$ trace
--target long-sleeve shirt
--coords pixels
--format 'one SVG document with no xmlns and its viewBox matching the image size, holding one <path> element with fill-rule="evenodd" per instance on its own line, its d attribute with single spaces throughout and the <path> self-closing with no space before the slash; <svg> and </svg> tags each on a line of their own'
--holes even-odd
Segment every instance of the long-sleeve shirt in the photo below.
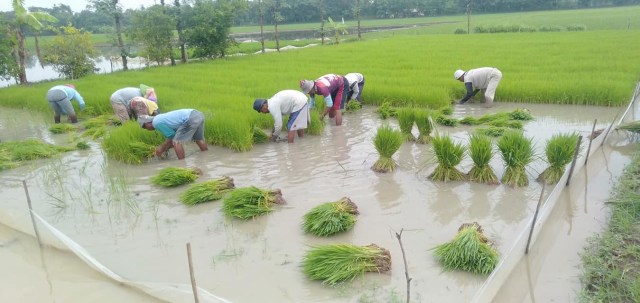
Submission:
<svg viewBox="0 0 640 303">
<path fill-rule="evenodd" d="M 483 68 L 472 69 L 468 71 L 464 74 L 464 83 L 467 91 L 461 102 L 465 102 L 475 95 L 478 91 L 482 89 L 486 89 L 489 82 L 490 77 L 491 73 L 494 69 L 493 67 L 481 67 Z"/>
<path fill-rule="evenodd" d="M 75 90 L 75 89 L 65 85 L 59 85 L 51 88 L 51 90 L 55 89 L 64 91 L 64 92 L 67 96 L 69 100 L 76 100 L 78 103 L 81 109 L 84 109 L 85 105 L 85 102 L 83 98 L 78 91 Z"/>
<path fill-rule="evenodd" d="M 330 107 L 333 106 L 332 94 L 336 93 L 337 98 L 338 96 L 338 92 L 344 88 L 344 77 L 334 74 L 327 74 L 315 80 L 315 84 L 316 90 L 319 94 L 323 96 L 325 101 L 326 106 Z M 312 98 L 311 102 L 314 103 L 315 98 L 315 94 L 311 93 L 310 96 Z"/>
<path fill-rule="evenodd" d="M 365 80 L 362 74 L 358 73 L 349 73 L 344 76 L 344 78 L 348 81 L 351 92 L 352 92 L 351 97 L 352 95 L 354 99 L 359 93 L 359 88 L 358 83 L 359 83 Z"/>
<path fill-rule="evenodd" d="M 188 121 L 189 118 L 194 109 L 182 109 L 180 110 L 176 110 L 161 114 L 158 115 L 153 118 L 152 124 L 154 128 L 162 133 L 166 137 L 164 138 L 170 139 L 174 137 L 178 128 L 183 124 Z"/>
<path fill-rule="evenodd" d="M 283 115 L 289 115 L 294 112 L 301 110 L 307 103 L 307 96 L 302 92 L 295 90 L 284 90 L 277 93 L 269 99 L 267 101 L 269 112 L 273 117 L 274 121 L 273 137 L 277 137 L 280 135 L 283 124 Z"/>
<path fill-rule="evenodd" d="M 117 90 L 113 93 L 110 100 L 113 102 L 120 102 L 124 104 L 128 109 L 130 106 L 131 99 L 135 97 L 143 97 L 140 88 L 132 87 L 128 87 Z"/>
</svg>

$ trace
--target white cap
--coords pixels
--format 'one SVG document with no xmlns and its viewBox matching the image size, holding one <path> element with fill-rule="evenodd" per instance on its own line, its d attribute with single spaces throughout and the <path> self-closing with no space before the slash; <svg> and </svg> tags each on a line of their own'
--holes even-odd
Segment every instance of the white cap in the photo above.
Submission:
<svg viewBox="0 0 640 303">
<path fill-rule="evenodd" d="M 460 69 L 459 69 L 454 72 L 454 78 L 457 80 L 461 79 L 459 78 L 462 77 L 465 73 L 465 71 Z"/>
</svg>

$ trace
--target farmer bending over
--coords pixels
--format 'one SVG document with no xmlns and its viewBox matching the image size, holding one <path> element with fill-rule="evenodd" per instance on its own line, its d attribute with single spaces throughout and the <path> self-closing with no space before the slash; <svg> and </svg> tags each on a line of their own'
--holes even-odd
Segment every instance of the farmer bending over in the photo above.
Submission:
<svg viewBox="0 0 640 303">
<path fill-rule="evenodd" d="M 487 67 L 481 67 L 483 68 L 472 69 L 466 72 L 462 70 L 456 70 L 454 73 L 454 78 L 464 83 L 467 91 L 465 96 L 460 100 L 459 104 L 463 104 L 476 94 L 479 90 L 484 89 L 485 105 L 487 107 L 492 107 L 496 89 L 502 77 L 502 73 L 497 68 Z"/>
<path fill-rule="evenodd" d="M 185 155 L 183 143 L 189 141 L 195 141 L 201 151 L 206 151 L 208 148 L 204 138 L 204 116 L 200 111 L 192 109 L 180 109 L 155 116 L 141 115 L 137 120 L 140 126 L 148 130 L 159 130 L 166 138 L 165 142 L 155 149 L 155 155 L 159 157 L 172 147 L 174 147 L 176 155 L 178 159 L 184 159 Z"/>
<path fill-rule="evenodd" d="M 141 115 L 148 115 L 158 110 L 156 93 L 154 89 L 142 84 L 140 88 L 130 87 L 123 88 L 116 91 L 110 96 L 110 102 L 115 114 L 116 114 L 122 123 L 130 119 L 135 119 Z M 146 102 L 132 102 L 132 100 L 137 97 L 142 97 L 152 102 L 153 104 Z M 156 109 L 149 108 L 150 105 Z"/>
<path fill-rule="evenodd" d="M 309 122 L 309 108 L 306 95 L 298 91 L 292 90 L 284 90 L 277 93 L 269 99 L 256 99 L 252 107 L 257 111 L 263 113 L 269 113 L 273 116 L 274 122 L 274 128 L 270 140 L 275 141 L 278 139 L 283 125 L 283 115 L 289 115 L 289 120 L 287 125 L 288 133 L 288 143 L 294 143 L 295 130 L 299 137 L 303 137 L 304 131 L 307 127 Z"/>
<path fill-rule="evenodd" d="M 313 107 L 315 103 L 315 95 L 318 94 L 323 95 L 326 106 L 320 118 L 322 121 L 328 112 L 330 118 L 335 117 L 336 126 L 340 126 L 342 123 L 341 109 L 343 109 L 346 101 L 346 97 L 349 90 L 348 81 L 342 76 L 334 74 L 327 74 L 313 81 L 309 80 L 304 80 L 300 81 L 300 87 L 302 91 L 310 96 L 311 107 Z"/>
<path fill-rule="evenodd" d="M 82 97 L 72 84 L 61 85 L 55 86 L 48 90 L 46 97 L 50 106 L 54 111 L 54 122 L 60 124 L 61 114 L 67 115 L 72 123 L 77 123 L 77 117 L 74 109 L 70 101 L 75 99 L 78 103 L 81 111 L 85 109 L 85 103 Z"/>
<path fill-rule="evenodd" d="M 349 73 L 343 77 L 348 81 L 349 91 L 347 98 L 348 102 L 355 100 L 362 105 L 362 99 L 361 97 L 365 82 L 364 76 L 359 73 Z"/>
</svg>

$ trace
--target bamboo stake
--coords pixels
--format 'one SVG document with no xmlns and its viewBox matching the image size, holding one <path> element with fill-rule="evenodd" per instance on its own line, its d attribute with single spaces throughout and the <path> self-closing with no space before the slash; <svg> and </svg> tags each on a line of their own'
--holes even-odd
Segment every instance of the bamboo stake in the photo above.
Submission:
<svg viewBox="0 0 640 303">
<path fill-rule="evenodd" d="M 407 286 L 407 291 L 406 302 L 409 303 L 410 301 L 410 281 L 413 279 L 409 277 L 408 268 L 406 256 L 401 239 L 401 234 L 402 236 L 403 229 L 401 229 L 400 233 L 395 233 L 398 240 L 402 252 L 405 270 L 405 275 Z"/>
<path fill-rule="evenodd" d="M 589 157 L 591 145 L 592 145 L 592 141 L 596 138 L 593 137 L 594 135 L 595 128 L 597 123 L 597 119 L 595 119 L 593 125 L 591 134 L 587 151 L 586 153 L 585 164 L 587 163 Z"/>
<path fill-rule="evenodd" d="M 190 276 L 194 298 L 194 302 L 197 303 L 199 302 L 195 277 L 193 267 L 192 256 L 191 251 L 191 247 L 190 243 L 187 243 L 186 246 L 187 247 L 188 261 Z"/>
<path fill-rule="evenodd" d="M 582 139 L 582 136 L 580 136 L 579 135 L 578 140 L 574 154 L 573 160 L 570 169 L 569 174 L 567 179 L 566 186 L 568 186 L 572 177 L 572 176 L 576 163 L 579 152 Z"/>
<path fill-rule="evenodd" d="M 532 235 L 537 219 L 537 218 L 539 211 L 544 195 L 545 188 L 546 186 L 546 182 L 543 182 L 543 186 L 540 195 L 537 205 L 534 215 L 530 230 L 530 231 L 527 242 L 525 252 L 527 255 L 529 251 L 529 247 Z"/>
<path fill-rule="evenodd" d="M 22 180 L 24 190 L 27 198 L 27 200 L 29 211 L 30 216 L 37 240 L 40 247 L 41 248 L 42 248 L 42 244 L 38 229 L 33 214 L 33 210 L 31 201 L 28 189 L 26 182 L 26 180 Z"/>
</svg>

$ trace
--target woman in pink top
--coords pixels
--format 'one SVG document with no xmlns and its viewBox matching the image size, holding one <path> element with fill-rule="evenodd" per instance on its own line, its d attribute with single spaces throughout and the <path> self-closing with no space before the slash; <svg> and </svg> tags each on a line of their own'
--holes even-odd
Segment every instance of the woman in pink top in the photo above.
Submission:
<svg viewBox="0 0 640 303">
<path fill-rule="evenodd" d="M 310 80 L 304 80 L 300 81 L 300 86 L 302 91 L 310 96 L 310 101 L 312 105 L 315 103 L 315 95 L 318 94 L 323 95 L 326 106 L 321 116 L 322 121 L 328 112 L 330 118 L 335 117 L 336 126 L 340 126 L 342 123 L 342 118 L 341 111 L 344 107 L 349 90 L 348 81 L 342 76 L 335 74 L 328 74 L 319 78 L 314 81 Z"/>
</svg>

